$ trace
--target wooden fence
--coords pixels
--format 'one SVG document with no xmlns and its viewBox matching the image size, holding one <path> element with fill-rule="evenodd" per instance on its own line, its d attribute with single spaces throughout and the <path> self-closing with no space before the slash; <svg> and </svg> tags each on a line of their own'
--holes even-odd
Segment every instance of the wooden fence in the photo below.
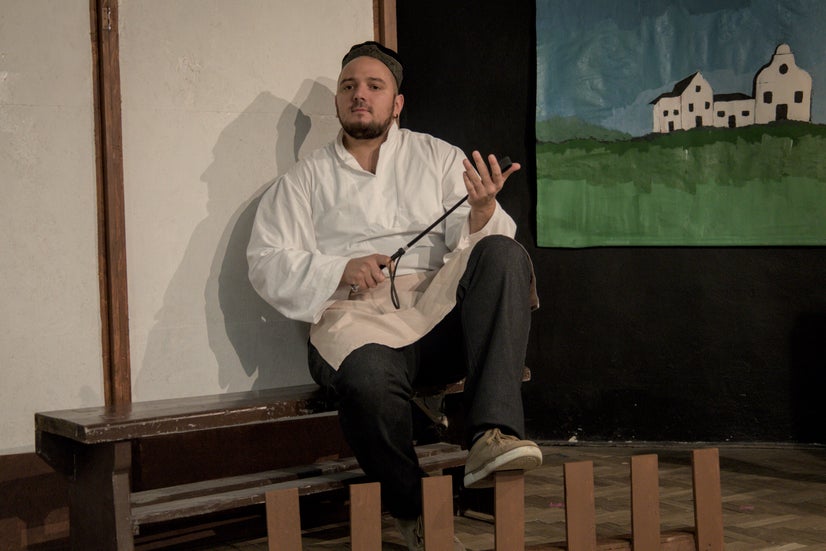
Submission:
<svg viewBox="0 0 826 551">
<path fill-rule="evenodd" d="M 597 539 L 593 470 L 592 461 L 564 463 L 564 476 L 566 525 L 566 542 L 525 546 L 524 523 L 524 477 L 521 471 L 500 472 L 495 475 L 494 496 L 495 550 L 570 551 L 722 551 L 724 547 L 719 460 L 718 449 L 710 448 L 692 451 L 692 469 L 695 531 L 660 533 L 660 518 L 658 459 L 654 454 L 633 456 L 631 460 L 631 506 L 632 534 L 626 538 L 617 537 L 601 541 Z M 453 486 L 450 476 L 436 476 L 423 479 L 423 518 L 426 551 L 452 551 L 454 530 L 453 517 Z M 356 551 L 376 551 L 381 549 L 381 516 L 380 489 L 378 483 L 353 484 L 350 488 L 350 520 L 351 550 Z M 266 498 L 269 551 L 298 551 L 302 549 L 298 491 L 293 488 L 269 492 Z"/>
</svg>

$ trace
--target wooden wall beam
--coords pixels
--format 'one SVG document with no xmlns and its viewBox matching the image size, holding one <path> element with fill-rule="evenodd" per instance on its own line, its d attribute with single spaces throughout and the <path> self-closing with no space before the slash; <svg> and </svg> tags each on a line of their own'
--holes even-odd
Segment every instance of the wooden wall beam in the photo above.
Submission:
<svg viewBox="0 0 826 551">
<path fill-rule="evenodd" d="M 92 47 L 97 185 L 99 278 L 101 313 L 104 392 L 106 405 L 119 405 L 131 403 L 131 381 L 128 312 L 123 172 L 120 75 L 119 70 L 118 0 L 90 0 L 91 38 Z"/>
<path fill-rule="evenodd" d="M 397 35 L 396 10 L 396 0 L 373 0 L 374 40 L 396 51 L 398 50 Z"/>
</svg>

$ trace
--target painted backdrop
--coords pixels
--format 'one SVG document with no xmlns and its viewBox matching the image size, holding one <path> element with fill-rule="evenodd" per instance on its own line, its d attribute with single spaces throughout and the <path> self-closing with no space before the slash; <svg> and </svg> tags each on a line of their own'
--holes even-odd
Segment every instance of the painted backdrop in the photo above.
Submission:
<svg viewBox="0 0 826 551">
<path fill-rule="evenodd" d="M 808 0 L 537 0 L 537 104 L 536 108 L 537 212 L 538 246 L 558 247 L 627 245 L 826 245 L 826 94 L 822 83 L 826 75 L 826 1 Z"/>
</svg>

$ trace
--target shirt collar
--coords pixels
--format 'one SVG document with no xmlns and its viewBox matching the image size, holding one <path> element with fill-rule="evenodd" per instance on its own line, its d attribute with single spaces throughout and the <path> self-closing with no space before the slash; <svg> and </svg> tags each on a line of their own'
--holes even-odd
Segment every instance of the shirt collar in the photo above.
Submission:
<svg viewBox="0 0 826 551">
<path fill-rule="evenodd" d="M 364 171 L 351 153 L 347 150 L 343 144 L 343 139 L 344 131 L 340 128 L 335 143 L 335 148 L 337 156 L 348 166 L 359 171 Z M 378 165 L 381 166 L 382 160 L 385 156 L 384 153 L 395 148 L 399 139 L 400 131 L 397 122 L 394 121 L 389 128 L 387 138 L 380 148 L 379 159 Z M 377 173 L 380 171 L 377 166 Z"/>
</svg>

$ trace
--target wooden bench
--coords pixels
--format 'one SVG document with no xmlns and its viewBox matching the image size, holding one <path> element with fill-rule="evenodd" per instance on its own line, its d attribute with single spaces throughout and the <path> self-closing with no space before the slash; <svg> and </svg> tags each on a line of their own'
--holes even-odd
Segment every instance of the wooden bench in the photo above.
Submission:
<svg viewBox="0 0 826 551">
<path fill-rule="evenodd" d="M 313 417 L 332 417 L 336 415 L 335 406 L 315 384 L 287 388 L 142 402 L 120 407 L 97 407 L 37 413 L 35 417 L 37 453 L 69 481 L 70 535 L 73 549 L 134 549 L 134 537 L 141 525 L 211 513 L 264 502 L 264 492 L 282 487 L 297 487 L 302 495 L 334 490 L 364 478 L 355 460 L 350 457 L 209 480 L 170 485 L 143 491 L 133 491 L 131 483 L 135 477 L 133 459 L 138 442 L 180 435 L 197 437 L 195 433 L 220 430 L 240 431 L 262 425 L 288 423 Z M 433 472 L 464 465 L 466 452 L 456 445 L 432 444 L 417 447 L 423 469 Z M 463 381 L 438 390 L 446 395 L 463 391 Z M 244 450 L 226 450 L 242 454 Z"/>
<path fill-rule="evenodd" d="M 294 427 L 308 419 L 335 420 L 336 406 L 316 384 L 284 388 L 132 403 L 126 406 L 98 407 L 35 413 L 36 452 L 69 481 L 70 535 L 73 549 L 134 549 L 134 537 L 141 525 L 185 518 L 263 503 L 265 492 L 284 487 L 296 487 L 302 496 L 339 489 L 364 477 L 354 458 L 339 454 L 328 460 L 312 460 L 312 464 L 273 466 L 258 471 L 177 483 L 170 482 L 174 477 L 163 476 L 150 489 L 134 488 L 144 442 L 153 441 L 167 453 L 161 461 L 165 472 L 188 468 L 176 454 L 180 438 L 203 440 L 202 434 L 222 431 L 224 437 L 267 426 Z M 433 472 L 464 466 L 466 451 L 455 444 L 432 443 L 416 447 L 423 470 Z M 464 389 L 464 381 L 445 386 L 419 390 L 414 401 L 433 422 L 443 422 L 438 411 L 432 411 L 432 404 L 440 402 L 426 398 L 434 393 L 438 396 L 461 393 Z M 240 455 L 239 463 L 251 463 L 242 450 L 222 450 Z M 522 380 L 530 380 L 530 372 L 526 367 Z"/>
</svg>

